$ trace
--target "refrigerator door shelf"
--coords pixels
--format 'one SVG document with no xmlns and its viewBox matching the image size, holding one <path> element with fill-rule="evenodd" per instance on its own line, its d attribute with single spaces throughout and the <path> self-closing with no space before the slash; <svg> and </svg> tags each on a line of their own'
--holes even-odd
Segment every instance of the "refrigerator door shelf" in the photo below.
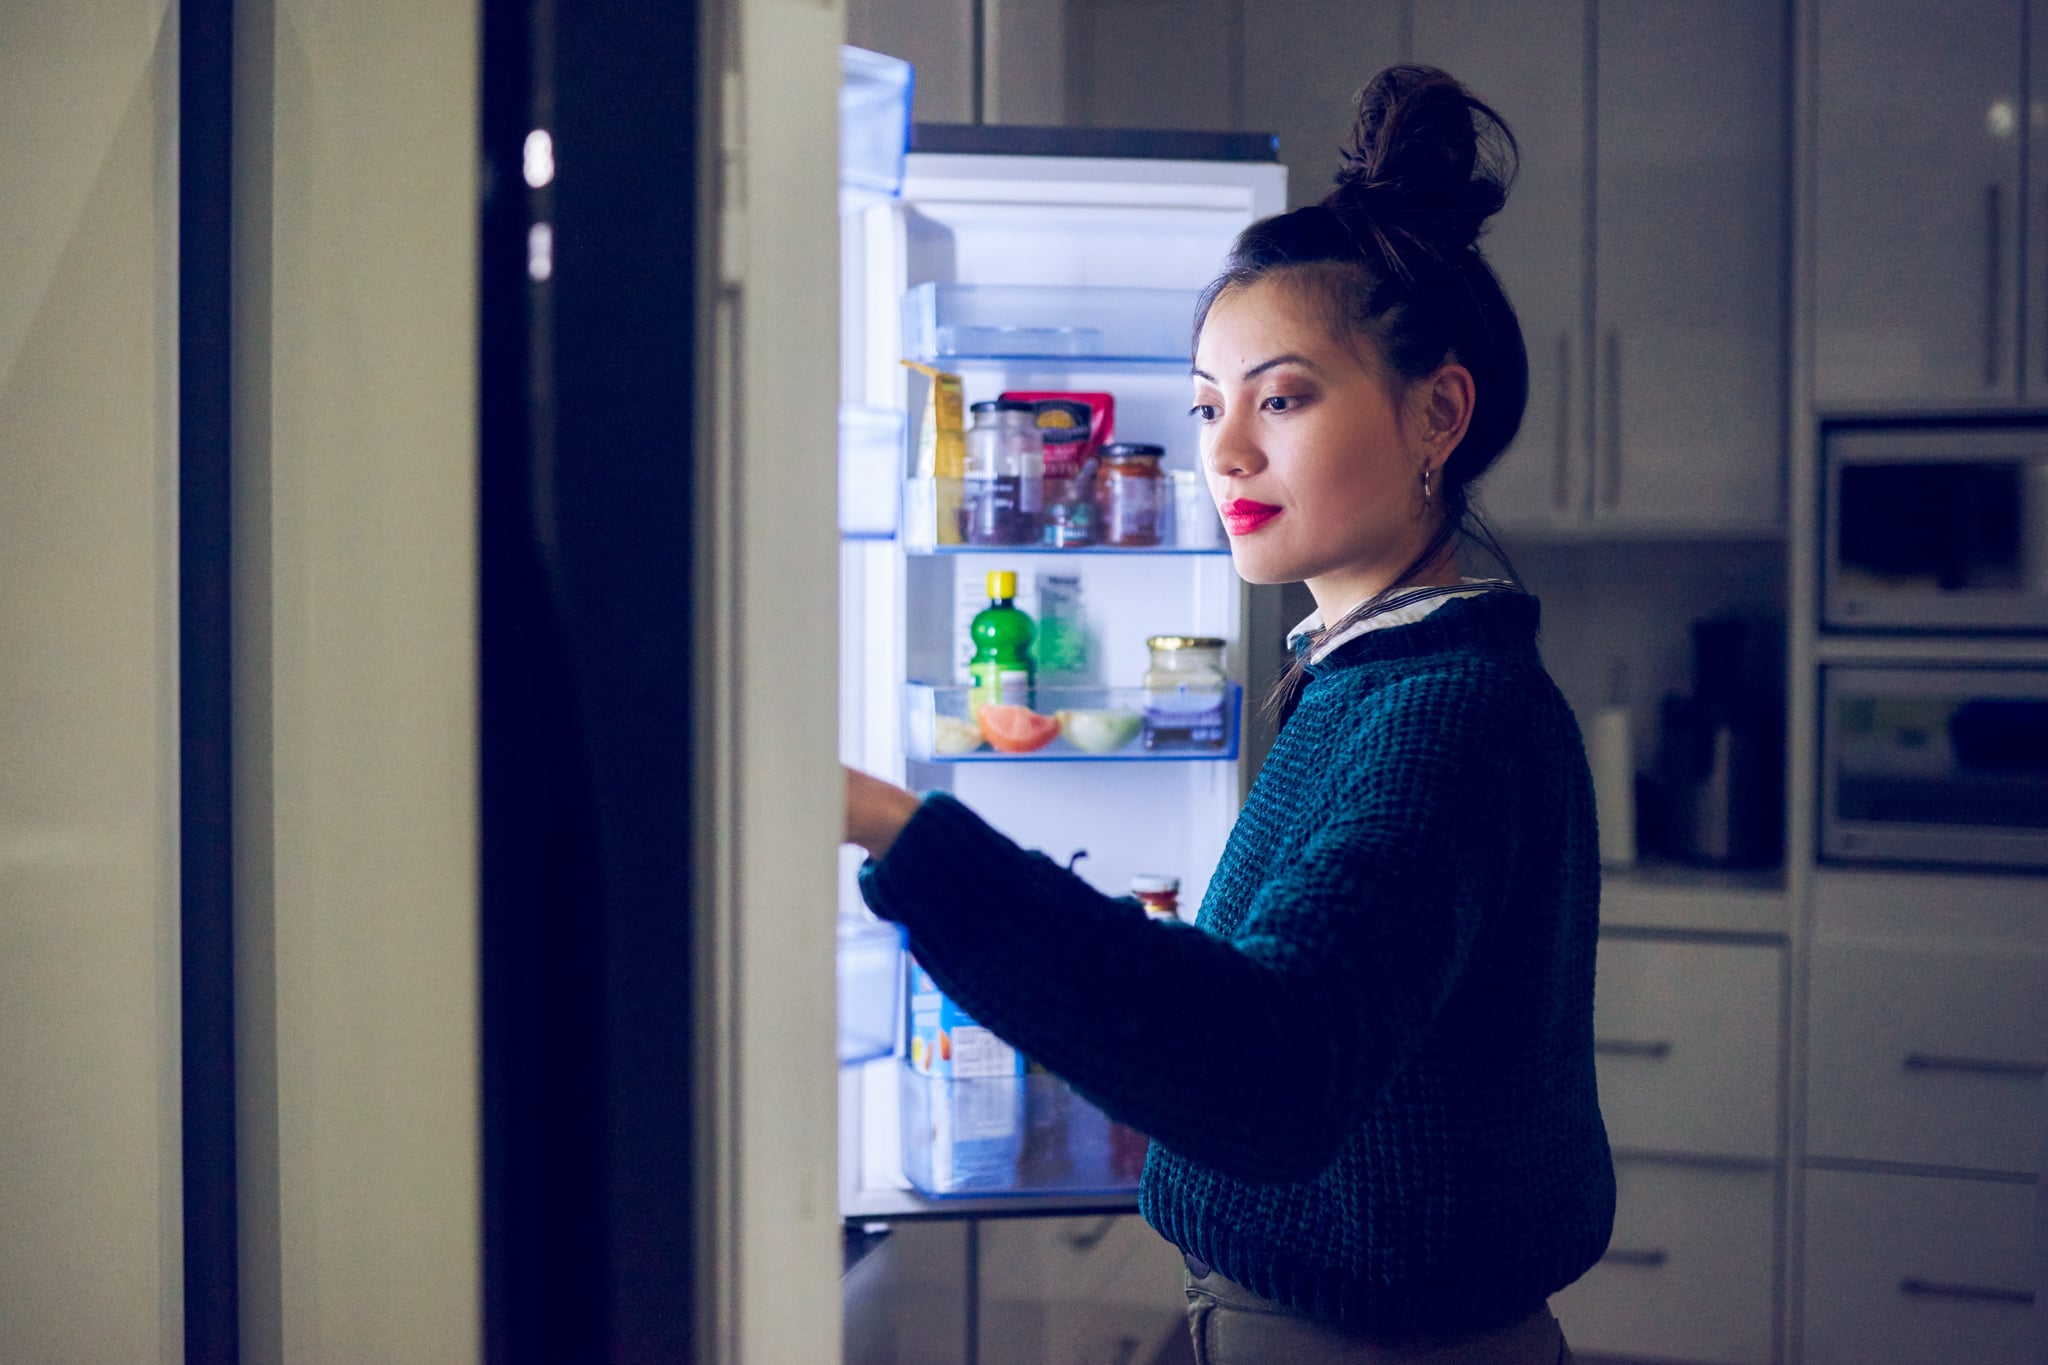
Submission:
<svg viewBox="0 0 2048 1365">
<path fill-rule="evenodd" d="M 908 145 L 914 76 L 909 62 L 851 46 L 841 47 L 840 130 L 840 213 L 851 213 L 900 196 Z"/>
<path fill-rule="evenodd" d="M 1081 761 L 1095 762 L 1230 761 L 1237 757 L 1242 688 L 1232 681 L 1221 692 L 1153 691 L 1140 687 L 1111 688 L 1040 685 L 1031 690 L 1030 706 L 1039 718 L 1033 729 L 1048 736 L 1041 746 L 1020 753 L 996 748 L 970 713 L 968 686 L 906 685 L 903 728 L 906 757 L 919 761 L 939 763 Z M 1037 735 L 1026 731 L 1019 739 L 1030 743 Z"/>
<path fill-rule="evenodd" d="M 837 1008 L 838 1062 L 844 1067 L 891 1054 L 896 1048 L 898 1022 L 902 1013 L 902 936 L 899 927 L 873 919 L 844 916 L 839 921 L 837 936 Z"/>
<path fill-rule="evenodd" d="M 1164 539 L 1159 545 L 1138 547 L 1096 544 L 1061 546 L 1048 544 L 994 545 L 965 543 L 961 536 L 961 514 L 964 498 L 963 479 L 948 477 L 909 478 L 902 483 L 901 518 L 903 551 L 913 555 L 973 553 L 1073 555 L 1202 555 L 1226 557 L 1230 554 L 1205 491 L 1197 486 L 1198 500 L 1183 499 L 1175 486 L 1173 504 L 1168 510 Z M 848 496 L 843 473 L 841 498 L 844 510 Z M 1176 477 L 1183 471 L 1169 471 Z"/>
<path fill-rule="evenodd" d="M 896 535 L 904 441 L 904 416 L 898 411 L 842 403 L 838 415 L 838 494 L 840 531 L 843 537 L 861 539 L 890 539 Z"/>
<path fill-rule="evenodd" d="M 1122 287 L 993 285 L 924 283 L 907 290 L 903 304 L 903 342 L 906 353 L 925 362 L 950 366 L 981 363 L 1067 366 L 1140 365 L 1185 368 L 1190 362 L 1190 337 L 1197 295 L 1191 290 Z"/>
</svg>

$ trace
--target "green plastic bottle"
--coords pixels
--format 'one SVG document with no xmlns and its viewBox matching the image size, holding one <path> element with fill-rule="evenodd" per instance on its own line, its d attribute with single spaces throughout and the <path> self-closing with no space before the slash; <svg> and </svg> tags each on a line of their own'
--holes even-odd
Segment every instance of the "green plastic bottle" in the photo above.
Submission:
<svg viewBox="0 0 2048 1365">
<path fill-rule="evenodd" d="M 987 574 L 987 588 L 991 605 L 974 616 L 969 629 L 974 651 L 970 663 L 969 719 L 978 719 L 981 706 L 990 703 L 1030 705 L 1036 675 L 1031 649 L 1035 631 L 1031 618 L 1015 606 L 1016 572 L 998 569 Z"/>
</svg>

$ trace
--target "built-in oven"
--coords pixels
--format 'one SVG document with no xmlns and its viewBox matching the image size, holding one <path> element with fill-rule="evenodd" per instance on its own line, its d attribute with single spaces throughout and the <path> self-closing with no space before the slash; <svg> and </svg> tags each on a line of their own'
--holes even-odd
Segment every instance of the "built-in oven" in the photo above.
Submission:
<svg viewBox="0 0 2048 1365">
<path fill-rule="evenodd" d="M 1824 496 L 1823 625 L 1834 630 L 1968 631 L 2048 631 L 2048 424 L 1959 422 L 1944 423 L 1835 425 L 1823 433 Z"/>
<path fill-rule="evenodd" d="M 1827 665 L 1822 671 L 1820 848 L 1828 861 L 1926 864 L 2048 870 L 2048 662 L 2038 666 L 1953 666 Z"/>
</svg>

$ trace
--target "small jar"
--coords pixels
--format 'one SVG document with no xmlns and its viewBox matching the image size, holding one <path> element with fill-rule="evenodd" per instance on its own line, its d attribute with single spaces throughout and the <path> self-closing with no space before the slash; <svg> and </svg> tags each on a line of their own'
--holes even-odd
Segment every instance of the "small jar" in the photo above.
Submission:
<svg viewBox="0 0 2048 1365">
<path fill-rule="evenodd" d="M 1227 680 L 1223 668 L 1224 641 L 1214 637 L 1154 636 L 1146 641 L 1151 654 L 1151 666 L 1144 675 L 1144 747 L 1149 750 L 1223 749 L 1228 741 L 1228 719 L 1225 708 Z"/>
<path fill-rule="evenodd" d="M 973 545 L 1022 545 L 1037 542 L 1043 485 L 1043 448 L 1032 403 L 1000 398 L 971 404 L 972 424 L 966 432 L 961 515 L 962 540 Z"/>
<path fill-rule="evenodd" d="M 1141 874 L 1132 878 L 1130 885 L 1131 894 L 1142 903 L 1149 917 L 1165 919 L 1179 919 L 1178 902 L 1179 878 L 1171 876 Z"/>
<path fill-rule="evenodd" d="M 1095 514 L 1093 493 L 1094 463 L 1087 458 L 1088 445 L 1086 428 L 1041 428 L 1044 458 L 1042 543 L 1049 548 L 1076 548 L 1090 545 L 1094 542 Z"/>
<path fill-rule="evenodd" d="M 1102 544 L 1123 547 L 1150 547 L 1159 545 L 1163 539 L 1170 488 L 1160 464 L 1165 451 L 1158 445 L 1138 443 L 1114 443 L 1101 448 L 1098 478 L 1101 515 L 1099 538 Z"/>
</svg>

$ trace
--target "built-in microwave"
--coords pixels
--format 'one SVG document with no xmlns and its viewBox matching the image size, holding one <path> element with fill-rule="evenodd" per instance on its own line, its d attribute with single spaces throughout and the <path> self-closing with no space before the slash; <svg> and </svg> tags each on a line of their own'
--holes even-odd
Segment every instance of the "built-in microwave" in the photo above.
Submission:
<svg viewBox="0 0 2048 1365">
<path fill-rule="evenodd" d="M 1823 625 L 1834 630 L 2048 631 L 2048 423 L 1958 421 L 1943 423 L 1833 425 L 1823 432 L 1824 489 Z"/>
<path fill-rule="evenodd" d="M 1822 671 L 1820 852 L 1827 861 L 1929 864 L 2048 870 L 2048 667 L 1828 665 Z"/>
</svg>

